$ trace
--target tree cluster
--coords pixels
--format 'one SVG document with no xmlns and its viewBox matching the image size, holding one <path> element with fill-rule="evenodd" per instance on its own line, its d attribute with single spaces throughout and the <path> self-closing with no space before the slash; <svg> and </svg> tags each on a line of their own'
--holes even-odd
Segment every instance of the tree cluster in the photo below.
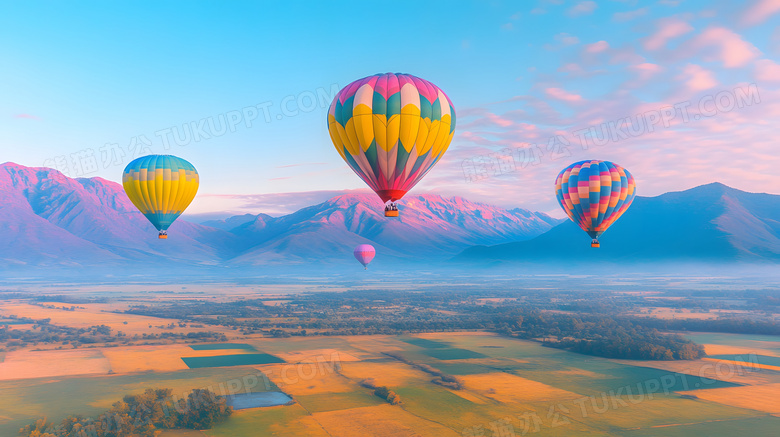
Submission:
<svg viewBox="0 0 780 437">
<path fill-rule="evenodd" d="M 397 405 L 402 403 L 400 396 L 396 393 L 385 386 L 376 386 L 374 378 L 368 378 L 361 381 L 360 384 L 364 387 L 374 390 L 373 392 L 375 396 L 379 397 L 384 400 L 393 405 Z"/>
<path fill-rule="evenodd" d="M 122 401 L 116 402 L 113 407 L 96 418 L 88 418 L 81 416 L 70 416 L 56 424 L 43 418 L 21 429 L 19 435 L 26 437 L 154 437 L 163 429 L 190 429 L 199 430 L 208 429 L 225 420 L 232 414 L 232 407 L 227 406 L 225 399 L 206 389 L 195 389 L 183 400 L 172 396 L 172 389 L 148 389 L 142 394 L 125 396 Z"/>
</svg>

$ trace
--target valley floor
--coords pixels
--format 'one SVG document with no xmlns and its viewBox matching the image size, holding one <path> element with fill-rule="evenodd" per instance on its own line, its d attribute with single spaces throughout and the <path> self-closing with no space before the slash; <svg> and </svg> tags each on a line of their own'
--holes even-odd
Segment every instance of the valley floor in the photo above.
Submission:
<svg viewBox="0 0 780 437">
<path fill-rule="evenodd" d="M 295 400 L 291 405 L 238 410 L 227 421 L 208 431 L 167 431 L 163 436 L 239 436 L 262 435 L 297 436 L 361 436 L 372 435 L 473 436 L 566 435 L 611 436 L 676 435 L 768 435 L 780 428 L 780 412 L 775 401 L 780 385 L 780 368 L 766 363 L 780 360 L 780 343 L 770 337 L 715 334 L 699 334 L 706 348 L 720 357 L 691 361 L 650 362 L 602 359 L 545 347 L 537 343 L 478 332 L 458 332 L 399 336 L 355 336 L 272 339 L 251 337 L 207 347 L 180 345 L 138 346 L 76 350 L 20 351 L 7 353 L 0 365 L 0 435 L 11 436 L 22 426 L 44 415 L 55 421 L 69 414 L 96 415 L 124 395 L 153 387 L 166 387 L 183 397 L 192 389 L 206 387 L 223 394 L 282 390 Z M 188 368 L 182 357 L 223 357 L 219 367 Z M 385 386 L 400 396 L 401 403 L 394 406 L 374 394 L 368 386 Z M 461 388 L 434 383 L 434 372 L 455 377 Z M 264 363 L 243 365 L 242 357 L 277 357 Z M 36 369 L 46 374 L 36 378 L 29 377 Z"/>
</svg>

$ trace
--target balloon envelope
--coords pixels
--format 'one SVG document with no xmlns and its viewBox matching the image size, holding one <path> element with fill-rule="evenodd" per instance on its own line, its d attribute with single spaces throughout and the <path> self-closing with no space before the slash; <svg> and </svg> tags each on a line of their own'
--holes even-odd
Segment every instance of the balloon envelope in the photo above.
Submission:
<svg viewBox="0 0 780 437">
<path fill-rule="evenodd" d="M 330 136 L 337 151 L 352 169 L 384 202 L 397 200 L 418 183 L 445 153 L 454 135 L 455 123 L 455 111 L 450 100 L 443 91 L 428 81 L 406 74 L 387 73 L 369 76 L 351 83 L 338 93 L 329 108 L 328 125 Z"/>
<path fill-rule="evenodd" d="M 125 168 L 123 176 L 123 186 L 130 200 L 159 231 L 164 232 L 181 214 L 195 197 L 199 186 L 199 176 L 194 166 L 184 159 L 168 155 L 149 155 L 134 160 Z"/>
<path fill-rule="evenodd" d="M 587 160 L 572 164 L 561 171 L 557 177 L 555 184 L 556 196 L 559 203 L 570 219 L 576 223 L 595 240 L 628 209 L 636 195 L 636 186 L 633 176 L 622 167 L 609 161 Z"/>
<path fill-rule="evenodd" d="M 361 244 L 355 248 L 353 253 L 356 259 L 365 267 L 370 263 L 375 256 L 375 250 L 373 246 L 366 244 Z"/>
</svg>

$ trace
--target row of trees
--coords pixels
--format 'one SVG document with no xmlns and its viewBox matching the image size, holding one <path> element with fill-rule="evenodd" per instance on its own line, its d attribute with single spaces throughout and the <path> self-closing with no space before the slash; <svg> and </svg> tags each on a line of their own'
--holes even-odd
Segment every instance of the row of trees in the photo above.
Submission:
<svg viewBox="0 0 780 437">
<path fill-rule="evenodd" d="M 226 341 L 227 337 L 222 333 L 207 331 L 183 333 L 164 332 L 157 334 L 146 334 L 129 336 L 121 331 L 113 331 L 111 327 L 104 325 L 97 325 L 86 328 L 76 328 L 50 324 L 50 319 L 43 319 L 37 320 L 25 318 L 14 318 L 15 323 L 33 325 L 29 328 L 20 329 L 14 325 L 0 325 L 0 349 L 12 350 L 30 345 L 36 346 L 40 344 L 55 344 L 70 345 L 77 348 L 82 345 L 101 344 L 130 344 L 134 341 L 163 339 L 178 340 Z"/>
<path fill-rule="evenodd" d="M 706 356 L 703 347 L 679 335 L 662 333 L 651 327 L 644 326 L 639 318 L 631 317 L 608 317 L 601 315 L 577 315 L 530 311 L 518 318 L 513 326 L 505 326 L 501 329 L 502 333 L 526 339 L 541 339 L 544 345 L 558 348 L 562 348 L 585 354 L 614 358 L 645 360 L 691 360 Z"/>
<path fill-rule="evenodd" d="M 421 363 L 417 363 L 405 357 L 403 354 L 395 352 L 386 352 L 383 354 L 391 357 L 417 369 L 427 373 L 435 377 L 430 382 L 455 390 L 460 390 L 464 388 L 462 381 L 456 377 L 448 374 L 427 364 Z"/>
<path fill-rule="evenodd" d="M 360 385 L 366 388 L 372 389 L 375 396 L 379 397 L 384 400 L 393 405 L 397 405 L 402 403 L 400 396 L 396 393 L 385 386 L 377 386 L 373 378 L 368 378 L 361 381 Z"/>
</svg>

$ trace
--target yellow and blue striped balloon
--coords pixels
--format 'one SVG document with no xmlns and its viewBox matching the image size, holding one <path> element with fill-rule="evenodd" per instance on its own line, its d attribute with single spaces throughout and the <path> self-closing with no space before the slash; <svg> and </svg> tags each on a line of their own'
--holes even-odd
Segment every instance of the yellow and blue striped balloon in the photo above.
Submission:
<svg viewBox="0 0 780 437">
<path fill-rule="evenodd" d="M 123 175 L 123 187 L 130 200 L 138 209 L 155 227 L 160 233 L 159 238 L 167 238 L 167 229 L 177 219 L 193 200 L 199 187 L 199 175 L 193 165 L 184 159 L 169 155 L 150 155 L 135 159 L 125 169 Z"/>
</svg>

